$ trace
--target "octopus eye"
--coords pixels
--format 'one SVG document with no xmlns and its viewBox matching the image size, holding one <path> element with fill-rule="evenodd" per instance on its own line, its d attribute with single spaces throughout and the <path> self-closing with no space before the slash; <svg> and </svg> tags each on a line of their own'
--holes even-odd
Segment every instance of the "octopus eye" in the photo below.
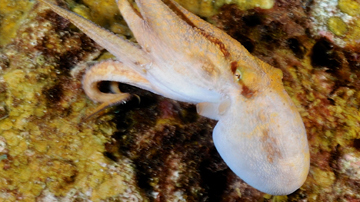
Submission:
<svg viewBox="0 0 360 202">
<path fill-rule="evenodd" d="M 235 78 L 238 82 L 242 77 L 242 75 L 239 69 L 237 69 L 234 74 L 235 76 Z"/>
</svg>

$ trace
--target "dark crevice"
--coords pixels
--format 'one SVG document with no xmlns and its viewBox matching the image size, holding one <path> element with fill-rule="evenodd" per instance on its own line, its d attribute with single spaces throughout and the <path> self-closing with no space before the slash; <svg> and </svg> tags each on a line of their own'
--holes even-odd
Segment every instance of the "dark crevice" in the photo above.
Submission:
<svg viewBox="0 0 360 202">
<path fill-rule="evenodd" d="M 353 147 L 359 151 L 360 151 L 360 139 L 354 139 L 353 143 Z"/>
<path fill-rule="evenodd" d="M 332 44 L 327 40 L 325 39 L 321 39 L 323 40 L 320 40 L 313 46 L 312 51 L 311 60 L 312 66 L 317 67 L 328 67 L 330 72 L 335 71 L 340 68 L 341 65 L 339 56 L 337 55 Z"/>
<path fill-rule="evenodd" d="M 226 169 L 220 171 L 214 172 L 208 169 L 211 166 L 212 162 L 208 161 L 203 161 L 200 166 L 200 171 L 201 175 L 202 185 L 205 189 L 207 194 L 208 194 L 208 200 L 206 201 L 213 202 L 217 202 L 222 201 L 223 196 L 225 191 L 227 188 L 227 174 L 228 170 Z"/>
<path fill-rule="evenodd" d="M 297 58 L 302 59 L 303 59 L 306 52 L 306 50 L 304 46 L 295 38 L 291 38 L 287 40 L 287 43 L 289 47 L 295 55 Z"/>
</svg>

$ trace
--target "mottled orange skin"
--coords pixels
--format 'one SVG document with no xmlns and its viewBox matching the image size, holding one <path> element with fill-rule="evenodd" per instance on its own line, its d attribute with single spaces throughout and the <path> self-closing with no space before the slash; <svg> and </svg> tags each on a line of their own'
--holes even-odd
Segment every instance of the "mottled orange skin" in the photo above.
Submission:
<svg viewBox="0 0 360 202">
<path fill-rule="evenodd" d="M 80 17 L 45 1 L 40 0 L 60 15 L 68 19 L 94 40 L 116 56 L 119 62 L 106 61 L 93 66 L 84 76 L 83 87 L 87 95 L 93 100 L 108 103 L 120 102 L 129 98 L 130 94 L 120 93 L 105 95 L 98 90 L 95 84 L 100 81 L 105 80 L 127 83 L 176 100 L 197 104 L 197 109 L 200 114 L 219 121 L 213 132 L 214 143 L 220 154 L 231 169 L 241 178 L 252 186 L 266 193 L 278 195 L 290 194 L 303 184 L 309 170 L 309 152 L 305 128 L 300 116 L 282 84 L 282 75 L 280 71 L 254 57 L 238 42 L 220 30 L 187 11 L 175 2 L 171 1 L 166 6 L 161 0 L 136 0 L 140 12 L 134 9 L 127 0 L 118 0 L 118 6 L 124 18 L 135 35 L 140 47 L 103 29 Z"/>
</svg>

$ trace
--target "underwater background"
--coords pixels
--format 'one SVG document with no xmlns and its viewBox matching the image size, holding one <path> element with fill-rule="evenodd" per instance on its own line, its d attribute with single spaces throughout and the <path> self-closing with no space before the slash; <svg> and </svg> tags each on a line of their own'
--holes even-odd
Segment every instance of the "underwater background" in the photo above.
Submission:
<svg viewBox="0 0 360 202">
<path fill-rule="evenodd" d="M 87 98 L 82 90 L 81 81 L 85 69 L 96 61 L 112 58 L 110 54 L 96 44 L 73 25 L 34 0 L 0 0 L 0 201 L 225 201 L 360 201 L 360 43 L 360 0 L 254 0 L 178 0 L 183 6 L 224 31 L 240 42 L 252 54 L 282 71 L 285 88 L 299 110 L 305 125 L 309 142 L 311 161 L 310 173 L 305 183 L 299 190 L 288 196 L 271 196 L 258 191 L 245 183 L 230 170 L 219 156 L 212 142 L 212 130 L 216 122 L 197 115 L 195 106 L 161 97 L 121 83 L 119 89 L 139 96 L 141 100 L 133 99 L 125 105 L 113 107 L 88 121 L 84 119 L 98 105 Z M 115 0 L 57 0 L 58 4 L 130 40 L 136 41 L 116 7 Z M 100 87 L 106 90 L 107 83 Z"/>
</svg>

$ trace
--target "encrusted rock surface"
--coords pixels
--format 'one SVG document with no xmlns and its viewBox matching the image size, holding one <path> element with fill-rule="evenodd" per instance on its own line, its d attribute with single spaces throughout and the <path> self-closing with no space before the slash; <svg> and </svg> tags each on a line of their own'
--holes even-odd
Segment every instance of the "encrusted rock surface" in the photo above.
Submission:
<svg viewBox="0 0 360 202">
<path fill-rule="evenodd" d="M 317 0 L 313 2 L 310 10 L 312 22 L 312 26 L 309 28 L 314 36 L 321 36 L 326 38 L 331 41 L 335 44 L 341 47 L 345 47 L 354 48 L 358 47 L 360 40 L 360 1 L 356 0 Z"/>
</svg>

